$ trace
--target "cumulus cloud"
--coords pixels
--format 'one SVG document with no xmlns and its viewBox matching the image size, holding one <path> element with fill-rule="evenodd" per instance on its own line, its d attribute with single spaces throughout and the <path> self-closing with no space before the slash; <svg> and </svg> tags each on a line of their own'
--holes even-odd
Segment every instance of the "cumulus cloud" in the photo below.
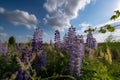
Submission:
<svg viewBox="0 0 120 80">
<path fill-rule="evenodd" d="M 77 26 L 84 27 L 88 27 L 92 25 L 84 22 L 80 24 Z"/>
<path fill-rule="evenodd" d="M 48 25 L 56 29 L 62 30 L 63 29 L 68 27 L 69 25 L 70 27 L 70 22 L 71 20 L 76 18 L 78 16 L 78 12 L 83 9 L 86 8 L 84 7 L 92 1 L 90 0 L 46 0 L 48 1 L 44 4 L 44 8 L 48 11 L 48 13 L 44 19 L 43 19 L 46 25 Z"/>
<path fill-rule="evenodd" d="M 28 12 L 20 10 L 8 11 L 7 11 L 3 8 L 0 7 L 0 17 L 1 17 L 7 20 L 15 25 L 23 25 L 30 29 L 31 28 L 36 28 L 37 23 L 37 19 L 35 15 L 33 14 L 29 14 Z"/>
<path fill-rule="evenodd" d="M 5 9 L 4 11 L 4 8 L 0 7 L 0 13 L 4 13 Z"/>
<path fill-rule="evenodd" d="M 6 37 L 7 35 L 7 33 L 0 33 L 0 37 Z"/>
<path fill-rule="evenodd" d="M 77 31 L 78 33 L 82 31 L 83 32 L 89 28 L 90 27 L 92 27 L 92 25 L 85 22 L 82 23 L 77 26 L 81 27 L 81 29 Z"/>
<path fill-rule="evenodd" d="M 47 43 L 45 42 L 49 43 L 51 39 L 54 43 L 54 36 L 52 36 L 48 33 L 47 32 L 43 32 L 43 37 L 44 35 L 43 42 L 43 43 Z"/>
</svg>

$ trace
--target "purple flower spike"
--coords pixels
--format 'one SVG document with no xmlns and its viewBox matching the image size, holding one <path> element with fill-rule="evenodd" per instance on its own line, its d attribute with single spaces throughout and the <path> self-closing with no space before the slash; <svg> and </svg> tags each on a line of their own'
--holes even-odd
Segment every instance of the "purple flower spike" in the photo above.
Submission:
<svg viewBox="0 0 120 80">
<path fill-rule="evenodd" d="M 57 29 L 55 32 L 55 47 L 57 47 L 59 49 L 61 47 L 60 34 L 60 33 Z"/>
<path fill-rule="evenodd" d="M 89 33 L 88 32 L 86 41 L 87 47 L 92 49 L 97 48 L 97 42 L 95 38 L 94 39 L 92 33 Z"/>
<path fill-rule="evenodd" d="M 81 73 L 80 75 L 81 70 L 80 72 L 81 69 L 82 57 L 82 56 L 84 52 L 84 43 L 83 36 L 78 36 L 80 35 L 76 36 L 75 27 L 74 29 L 72 25 L 69 29 L 68 36 L 68 49 L 70 53 L 70 66 L 69 67 L 71 76 L 72 75 L 77 75 L 75 76 L 80 77 Z"/>
<path fill-rule="evenodd" d="M 0 52 L 2 52 L 2 43 L 0 39 Z"/>
<path fill-rule="evenodd" d="M 32 51 L 36 51 L 37 49 L 37 51 L 42 50 L 42 41 L 43 43 L 42 38 L 42 30 L 39 28 L 37 28 L 33 36 L 32 47 Z"/>
</svg>

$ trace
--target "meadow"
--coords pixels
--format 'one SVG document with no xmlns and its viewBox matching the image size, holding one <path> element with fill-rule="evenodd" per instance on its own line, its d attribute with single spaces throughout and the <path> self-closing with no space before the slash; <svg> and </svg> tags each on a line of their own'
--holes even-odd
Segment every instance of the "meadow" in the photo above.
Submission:
<svg viewBox="0 0 120 80">
<path fill-rule="evenodd" d="M 0 80 L 118 80 L 120 79 L 120 42 L 119 42 L 113 41 L 115 42 L 98 43 L 98 45 L 96 49 L 92 49 L 93 51 L 93 53 L 91 53 L 84 51 L 80 67 L 81 67 L 80 72 L 81 75 L 79 76 L 76 75 L 76 70 L 71 76 L 69 68 L 70 64 L 70 51 L 64 47 L 58 47 L 54 45 L 57 45 L 51 42 L 50 44 L 46 43 L 42 43 L 41 46 L 37 45 L 39 46 L 36 48 L 40 47 L 38 50 L 33 52 L 30 55 L 32 56 L 29 56 L 29 50 L 30 52 L 33 48 L 33 43 L 22 43 L 16 44 L 18 43 L 13 44 L 9 44 L 7 43 L 3 44 L 3 47 L 7 45 L 8 47 L 7 51 L 4 50 L 4 51 L 0 53 Z M 84 46 L 84 50 L 86 50 L 87 46 Z M 31 57 L 30 60 L 27 58 Z M 37 60 L 40 59 L 40 61 Z"/>
<path fill-rule="evenodd" d="M 113 37 L 109 36 L 104 43 L 97 43 L 96 39 L 94 37 L 93 32 L 96 30 L 90 28 L 84 31 L 87 33 L 87 38 L 88 39 L 84 40 L 82 35 L 76 35 L 76 31 L 74 27 L 72 26 L 68 29 L 68 33 L 64 35 L 63 41 L 60 40 L 60 33 L 57 29 L 55 32 L 54 44 L 51 40 L 50 43 L 43 43 L 42 36 L 42 30 L 38 27 L 35 31 L 32 38 L 31 42 L 25 43 L 16 43 L 14 36 L 11 36 L 8 41 L 9 42 L 2 43 L 0 40 L 0 80 L 120 80 L 120 42 L 118 41 L 112 40 Z M 114 29 L 111 25 L 107 24 L 109 25 L 105 25 L 105 28 L 109 31 L 113 33 Z M 98 31 L 105 34 L 106 30 L 102 28 Z M 113 19 L 116 18 L 114 14 Z"/>
</svg>

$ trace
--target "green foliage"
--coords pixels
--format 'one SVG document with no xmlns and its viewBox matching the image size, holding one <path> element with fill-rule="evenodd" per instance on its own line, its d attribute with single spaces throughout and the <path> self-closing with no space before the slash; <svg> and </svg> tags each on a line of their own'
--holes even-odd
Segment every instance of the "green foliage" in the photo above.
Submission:
<svg viewBox="0 0 120 80">
<path fill-rule="evenodd" d="M 48 75 L 49 73 L 51 77 L 54 73 L 60 74 L 64 74 L 67 75 L 69 73 L 68 69 L 69 63 L 68 65 L 69 61 L 69 56 L 67 52 L 63 54 L 62 52 L 56 50 L 50 46 L 45 46 L 46 50 L 48 54 L 47 55 L 47 62 L 48 66 L 47 64 Z"/>
<path fill-rule="evenodd" d="M 14 37 L 15 36 L 11 36 L 8 41 L 9 45 L 15 45 L 16 41 Z"/>
<path fill-rule="evenodd" d="M 95 31 L 96 29 L 97 28 L 94 29 L 90 28 L 84 31 L 86 34 L 87 32 L 90 33 Z"/>
<path fill-rule="evenodd" d="M 119 80 L 120 76 L 120 63 L 119 65 L 120 57 L 120 52 L 119 47 L 120 49 L 120 43 L 116 42 L 109 42 L 109 44 L 107 43 L 112 54 L 113 60 L 112 64 L 108 64 L 104 59 L 99 59 L 98 55 L 95 54 L 93 58 L 91 60 L 88 55 L 84 55 L 83 57 L 81 73 L 81 77 L 77 78 L 73 77 L 74 76 L 69 75 L 69 52 L 65 51 L 62 52 L 58 50 L 55 50 L 55 48 L 47 44 L 45 44 L 43 45 L 43 49 L 45 49 L 47 53 L 47 65 L 46 67 L 42 67 L 42 73 L 39 75 L 37 75 L 35 70 L 31 67 L 30 68 L 31 73 L 30 76 L 31 80 Z M 15 54 L 11 54 L 10 57 L 8 57 L 0 56 L 0 78 L 3 79 L 14 80 L 16 76 L 16 74 L 15 74 L 18 69 L 18 64 L 14 55 Z M 105 43 L 100 45 L 99 45 L 101 50 L 104 52 L 107 52 L 107 47 Z M 20 52 L 17 52 L 17 54 L 19 53 L 19 55 L 16 55 L 17 57 L 21 57 L 20 56 Z M 35 64 L 33 61 L 32 66 L 36 65 Z M 100 50 L 98 49 L 97 51 L 99 52 Z"/>
<path fill-rule="evenodd" d="M 102 33 L 106 33 L 107 31 L 112 32 L 116 31 L 114 30 L 116 29 L 112 26 L 108 24 L 104 25 L 106 26 L 100 28 L 99 32 Z"/>
<path fill-rule="evenodd" d="M 115 28 L 108 24 L 106 25 L 105 26 L 109 32 L 114 32 L 115 30 Z"/>
<path fill-rule="evenodd" d="M 105 28 L 104 30 L 102 26 L 99 31 L 101 33 L 106 33 L 106 32 Z"/>
<path fill-rule="evenodd" d="M 4 56 L 0 56 L 0 78 L 2 79 L 6 78 L 10 78 L 12 74 L 16 72 L 18 69 L 17 60 L 16 62 L 15 56 L 12 56 L 8 58 L 4 58 Z"/>
<path fill-rule="evenodd" d="M 108 75 L 108 71 L 107 66 L 102 63 L 102 62 L 95 58 L 93 60 L 89 60 L 88 57 L 85 57 L 84 62 L 83 60 L 82 71 L 82 75 L 80 79 L 78 80 L 112 80 L 110 76 Z"/>
<path fill-rule="evenodd" d="M 108 44 L 115 41 L 114 40 L 114 39 L 112 34 L 108 36 L 105 40 L 106 43 Z"/>
<path fill-rule="evenodd" d="M 118 10 L 114 11 L 115 15 L 114 15 L 109 19 L 114 20 L 115 20 L 119 18 L 120 16 L 120 11 Z"/>
</svg>

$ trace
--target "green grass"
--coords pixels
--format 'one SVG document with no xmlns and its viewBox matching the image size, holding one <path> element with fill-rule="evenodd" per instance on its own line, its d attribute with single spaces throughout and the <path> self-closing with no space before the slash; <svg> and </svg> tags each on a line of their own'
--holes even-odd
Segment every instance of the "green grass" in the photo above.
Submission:
<svg viewBox="0 0 120 80">
<path fill-rule="evenodd" d="M 85 54 L 83 58 L 82 65 L 81 74 L 82 74 L 80 78 L 77 78 L 73 76 L 69 75 L 69 52 L 65 51 L 63 51 L 55 50 L 55 48 L 50 46 L 51 45 L 45 44 L 44 43 L 43 48 L 47 53 L 47 65 L 45 69 L 43 66 L 42 71 L 43 72 L 39 75 L 33 77 L 38 78 L 39 78 L 39 80 L 72 80 L 119 80 L 120 78 L 120 44 L 119 42 L 115 42 L 113 43 L 107 43 L 110 49 L 112 57 L 112 64 L 109 64 L 108 62 L 103 59 L 105 58 L 99 58 L 100 49 L 101 50 L 103 50 L 103 52 L 106 52 L 106 44 L 100 44 L 98 50 L 97 49 L 95 53 L 92 58 L 92 59 L 88 56 L 90 55 Z M 20 58 L 21 53 L 20 51 L 16 51 L 18 52 L 11 53 L 10 52 L 11 56 L 7 57 L 0 55 L 0 79 L 10 79 L 12 75 L 16 76 L 16 73 L 18 69 L 18 63 L 15 58 L 15 54 L 17 56 L 18 53 Z M 9 47 L 9 49 L 14 50 L 14 47 Z M 34 65 L 34 62 L 31 64 Z M 26 46 L 25 43 L 24 46 Z M 29 47 L 28 44 L 27 46 Z M 0 54 L 2 54 L 1 52 Z"/>
</svg>

